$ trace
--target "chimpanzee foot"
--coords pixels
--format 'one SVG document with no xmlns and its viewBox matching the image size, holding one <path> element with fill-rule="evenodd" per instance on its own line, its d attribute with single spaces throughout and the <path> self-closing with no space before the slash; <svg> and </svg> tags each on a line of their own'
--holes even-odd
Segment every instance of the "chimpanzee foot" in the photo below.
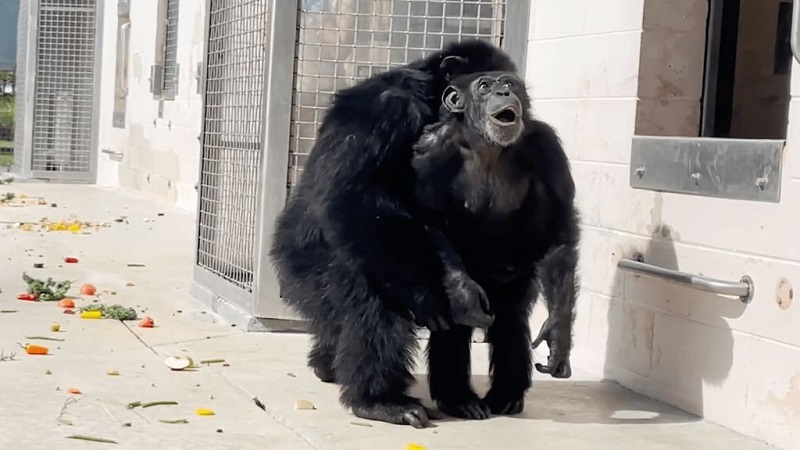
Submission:
<svg viewBox="0 0 800 450">
<path fill-rule="evenodd" d="M 381 403 L 370 406 L 353 406 L 352 411 L 355 416 L 364 419 L 380 421 L 401 425 L 410 425 L 415 428 L 420 429 L 434 426 L 430 420 L 426 409 L 420 402 L 411 400 L 407 403 L 400 404 L 390 403 Z"/>
<path fill-rule="evenodd" d="M 454 401 L 437 400 L 436 403 L 439 409 L 446 414 L 454 417 L 473 420 L 482 420 L 491 417 L 491 411 L 488 404 L 481 399 L 475 394 L 470 392 L 468 396 Z"/>
<path fill-rule="evenodd" d="M 484 399 L 492 414 L 503 415 L 515 415 L 521 413 L 524 408 L 525 399 L 524 394 L 511 394 L 506 392 L 502 392 L 493 388 L 489 391 Z"/>
<path fill-rule="evenodd" d="M 333 369 L 327 367 L 313 366 L 312 370 L 319 380 L 325 383 L 331 383 L 335 382 L 335 373 Z"/>
</svg>

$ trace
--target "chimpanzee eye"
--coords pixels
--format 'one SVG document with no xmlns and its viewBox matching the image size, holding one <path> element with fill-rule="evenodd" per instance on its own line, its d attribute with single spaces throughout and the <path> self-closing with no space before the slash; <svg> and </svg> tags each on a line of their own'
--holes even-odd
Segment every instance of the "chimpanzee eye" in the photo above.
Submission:
<svg viewBox="0 0 800 450">
<path fill-rule="evenodd" d="M 512 82 L 508 81 L 505 81 L 503 85 L 504 85 L 505 88 L 510 88 L 512 86 Z"/>
<path fill-rule="evenodd" d="M 481 93 L 485 93 L 489 91 L 490 87 L 488 82 L 486 81 L 481 81 L 479 84 L 479 90 Z"/>
</svg>

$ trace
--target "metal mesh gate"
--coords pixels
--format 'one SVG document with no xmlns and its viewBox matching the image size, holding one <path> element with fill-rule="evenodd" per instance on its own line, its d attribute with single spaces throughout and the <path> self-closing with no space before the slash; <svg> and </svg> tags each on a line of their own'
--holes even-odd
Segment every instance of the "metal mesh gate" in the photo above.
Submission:
<svg viewBox="0 0 800 450">
<path fill-rule="evenodd" d="M 262 109 L 264 102 L 264 88 L 267 29 L 267 0 L 211 0 L 209 6 L 205 103 L 202 142 L 202 155 L 199 194 L 198 266 L 250 293 L 253 289 L 254 253 L 263 141 Z"/>
<path fill-rule="evenodd" d="M 502 40 L 506 0 L 432 0 L 422 1 L 400 0 L 303 0 L 299 2 L 298 35 L 290 147 L 289 188 L 298 181 L 305 161 L 315 141 L 317 129 L 334 92 L 378 72 L 400 65 L 441 49 L 443 45 L 466 38 L 486 39 L 500 46 Z"/>
<path fill-rule="evenodd" d="M 206 0 L 207 10 L 204 107 L 199 202 L 197 261 L 193 292 L 220 308 L 226 303 L 261 318 L 298 319 L 293 311 L 287 311 L 280 301 L 280 287 L 267 256 L 275 220 L 285 204 L 287 192 L 301 175 L 302 167 L 316 137 L 317 129 L 335 92 L 373 74 L 440 50 L 447 43 L 475 37 L 503 46 L 506 8 L 520 9 L 525 0 L 515 0 L 506 7 L 506 0 Z M 524 43 L 525 35 L 514 37 Z M 515 29 L 526 30 L 518 22 Z"/>
<path fill-rule="evenodd" d="M 166 4 L 166 24 L 164 50 L 164 68 L 163 93 L 167 98 L 174 99 L 177 94 L 177 79 L 178 75 L 177 54 L 178 24 L 178 16 L 179 0 L 168 0 Z"/>
<path fill-rule="evenodd" d="M 93 106 L 95 98 L 95 74 L 96 0 L 40 0 L 38 10 L 38 31 L 36 47 L 36 60 L 31 167 L 32 172 L 63 172 L 75 178 L 93 178 Z"/>
</svg>

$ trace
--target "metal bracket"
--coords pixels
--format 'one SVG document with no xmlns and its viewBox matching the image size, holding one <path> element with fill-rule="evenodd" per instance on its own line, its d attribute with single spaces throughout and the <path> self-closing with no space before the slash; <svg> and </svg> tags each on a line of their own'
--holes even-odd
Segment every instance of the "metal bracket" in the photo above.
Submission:
<svg viewBox="0 0 800 450">
<path fill-rule="evenodd" d="M 114 151 L 110 149 L 102 149 L 101 152 L 105 154 L 109 155 L 110 159 L 114 160 L 115 161 L 120 161 L 124 158 L 124 153 L 119 151 Z"/>
<path fill-rule="evenodd" d="M 117 15 L 120 16 L 126 16 L 130 14 L 130 0 L 118 0 L 118 6 Z"/>
<path fill-rule="evenodd" d="M 150 75 L 149 79 L 150 83 L 150 91 L 153 95 L 158 96 L 162 95 L 163 91 L 164 68 L 163 65 L 155 64 L 151 66 Z"/>
<path fill-rule="evenodd" d="M 656 136 L 634 136 L 631 154 L 630 183 L 631 188 L 698 195 L 709 197 L 779 203 L 781 190 L 782 155 L 786 141 L 780 140 L 664 137 Z"/>
<path fill-rule="evenodd" d="M 695 289 L 720 295 L 737 296 L 741 302 L 747 304 L 751 302 L 754 294 L 754 283 L 750 276 L 744 274 L 738 282 L 726 281 L 700 276 L 690 274 L 678 271 L 667 269 L 635 260 L 627 259 L 623 259 L 618 262 L 618 268 L 622 270 L 629 271 L 641 275 L 664 280 L 677 284 L 691 287 Z"/>
</svg>

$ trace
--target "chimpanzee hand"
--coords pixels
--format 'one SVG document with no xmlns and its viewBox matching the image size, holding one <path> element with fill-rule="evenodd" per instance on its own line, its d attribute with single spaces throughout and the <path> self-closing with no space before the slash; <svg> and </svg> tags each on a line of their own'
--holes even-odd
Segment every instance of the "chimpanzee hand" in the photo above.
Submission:
<svg viewBox="0 0 800 450">
<path fill-rule="evenodd" d="M 548 373 L 555 378 L 571 378 L 571 368 L 569 358 L 571 347 L 571 322 L 569 318 L 563 319 L 555 318 L 552 314 L 544 323 L 539 334 L 530 346 L 535 349 L 540 345 L 542 341 L 546 341 L 549 348 L 549 354 L 547 365 L 536 363 L 534 368 L 541 373 Z"/>
<path fill-rule="evenodd" d="M 494 321 L 494 315 L 491 310 L 488 297 L 483 288 L 463 271 L 455 270 L 447 270 L 444 279 L 444 287 L 450 302 L 450 311 L 452 323 L 477 328 L 488 328 Z"/>
<path fill-rule="evenodd" d="M 431 331 L 444 331 L 452 327 L 452 322 L 446 310 L 446 305 L 439 305 L 440 302 L 435 301 L 432 299 L 426 299 L 421 308 L 418 314 L 412 314 L 414 322 L 418 326 L 427 328 Z"/>
</svg>

